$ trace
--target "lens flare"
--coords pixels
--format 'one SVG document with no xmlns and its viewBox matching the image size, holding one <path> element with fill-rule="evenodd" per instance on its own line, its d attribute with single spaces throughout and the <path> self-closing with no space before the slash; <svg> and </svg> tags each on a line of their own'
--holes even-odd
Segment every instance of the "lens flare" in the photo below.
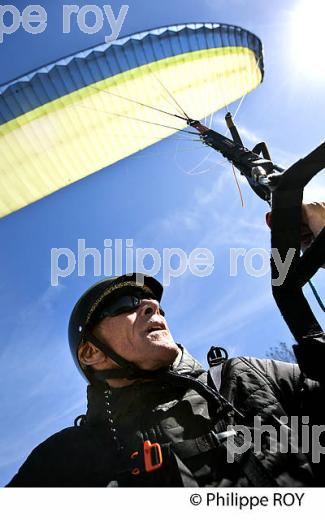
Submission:
<svg viewBox="0 0 325 520">
<path fill-rule="evenodd" d="M 325 4 L 324 0 L 303 0 L 298 3 L 296 8 L 291 14 L 291 34 L 290 40 L 293 57 L 293 62 L 299 73 L 311 83 L 318 82 L 321 80 L 325 81 L 325 64 L 324 60 L 325 42 L 325 33 L 324 29 L 325 17 Z"/>
</svg>

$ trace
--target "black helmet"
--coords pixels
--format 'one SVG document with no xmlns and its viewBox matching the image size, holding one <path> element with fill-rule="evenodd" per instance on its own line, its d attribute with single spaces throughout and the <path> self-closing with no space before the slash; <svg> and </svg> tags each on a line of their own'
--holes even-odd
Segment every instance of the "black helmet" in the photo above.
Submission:
<svg viewBox="0 0 325 520">
<path fill-rule="evenodd" d="M 68 331 L 69 343 L 72 356 L 77 367 L 85 378 L 85 374 L 80 365 L 78 358 L 78 349 L 80 345 L 84 340 L 87 327 L 93 323 L 93 319 L 97 312 L 101 307 L 103 303 L 106 303 L 130 288 L 134 287 L 138 288 L 146 294 L 160 302 L 163 291 L 162 285 L 155 278 L 139 273 L 133 273 L 115 277 L 107 278 L 91 286 L 80 298 L 74 307 L 70 317 Z"/>
</svg>

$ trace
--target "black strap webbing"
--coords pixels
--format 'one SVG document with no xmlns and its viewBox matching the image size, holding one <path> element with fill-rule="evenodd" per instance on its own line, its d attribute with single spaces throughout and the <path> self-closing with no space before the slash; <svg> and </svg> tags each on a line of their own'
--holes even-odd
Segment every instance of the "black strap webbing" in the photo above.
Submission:
<svg viewBox="0 0 325 520">
<path fill-rule="evenodd" d="M 211 431 L 206 434 L 201 436 L 194 439 L 189 439 L 175 443 L 172 447 L 173 451 L 180 457 L 183 459 L 189 458 L 215 449 L 220 446 L 220 442 L 218 439 L 218 437 L 214 431 Z"/>
<path fill-rule="evenodd" d="M 101 370 L 92 373 L 92 377 L 100 381 L 105 381 L 108 379 L 121 379 L 125 378 L 130 380 L 135 379 L 142 378 L 146 379 L 151 378 L 156 378 L 161 372 L 165 372 L 167 369 L 162 369 L 154 371 L 143 370 L 138 368 L 134 363 L 126 360 L 119 355 L 105 343 L 104 343 L 91 333 L 89 333 L 85 336 L 85 340 L 91 342 L 107 356 L 118 364 L 121 368 Z"/>
<path fill-rule="evenodd" d="M 303 192 L 305 185 L 320 171 L 325 167 L 325 143 L 323 143 L 306 157 L 296 162 L 281 175 L 273 174 L 268 177 L 273 186 L 272 201 L 272 222 L 271 239 L 273 254 L 271 259 L 272 273 L 272 287 L 273 295 L 283 317 L 298 343 L 305 337 L 322 334 L 322 329 L 311 309 L 302 291 L 302 287 L 324 262 L 325 252 L 325 231 L 323 230 L 300 259 L 301 225 L 301 219 Z M 294 255 L 283 283 L 275 282 L 279 275 L 274 256 L 274 251 L 278 252 L 283 262 L 290 248 L 294 251 Z"/>
</svg>

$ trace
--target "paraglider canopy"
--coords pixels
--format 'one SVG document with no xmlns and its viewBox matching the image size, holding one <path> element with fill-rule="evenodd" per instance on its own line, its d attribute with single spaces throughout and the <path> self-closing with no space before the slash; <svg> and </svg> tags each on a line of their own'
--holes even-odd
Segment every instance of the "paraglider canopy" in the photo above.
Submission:
<svg viewBox="0 0 325 520">
<path fill-rule="evenodd" d="M 0 87 L 0 154 L 2 159 L 0 169 L 0 216 L 6 215 L 61 188 L 151 145 L 185 127 L 187 122 L 181 119 L 176 120 L 164 112 L 180 113 L 179 106 L 199 120 L 239 98 L 259 85 L 263 78 L 262 46 L 260 40 L 249 32 L 238 27 L 212 23 L 202 23 L 163 27 L 121 38 L 112 43 L 97 46 L 43 67 L 27 75 Z"/>
</svg>

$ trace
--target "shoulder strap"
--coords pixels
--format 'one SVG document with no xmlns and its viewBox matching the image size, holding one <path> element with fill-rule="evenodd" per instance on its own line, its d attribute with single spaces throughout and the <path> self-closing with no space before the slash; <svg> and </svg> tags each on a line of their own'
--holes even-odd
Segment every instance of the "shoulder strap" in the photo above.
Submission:
<svg viewBox="0 0 325 520">
<path fill-rule="evenodd" d="M 228 427 L 227 432 L 223 432 L 232 436 L 234 442 L 227 442 L 227 437 L 225 438 L 226 442 L 223 443 L 226 449 L 232 457 L 241 467 L 243 472 L 248 479 L 251 485 L 255 487 L 273 487 L 277 486 L 277 482 L 275 480 L 263 464 L 257 457 L 254 452 L 251 445 L 247 447 L 247 451 L 239 455 L 233 448 L 242 444 L 238 434 L 232 434 Z M 222 378 L 222 370 L 225 362 L 228 358 L 228 353 L 224 348 L 220 347 L 212 346 L 209 351 L 207 357 L 210 368 L 208 372 L 208 384 L 218 392 L 220 389 Z M 264 378 L 266 377 L 262 374 Z"/>
<path fill-rule="evenodd" d="M 228 359 L 228 355 L 227 351 L 223 348 L 218 346 L 212 346 L 209 351 L 207 357 L 208 362 L 210 367 L 208 373 L 208 384 L 218 392 L 219 392 L 221 384 L 221 377 L 222 369 L 224 362 Z"/>
<path fill-rule="evenodd" d="M 223 365 L 223 363 L 218 364 L 220 365 L 210 367 L 209 371 L 208 372 L 208 384 L 213 386 L 218 392 L 220 391 L 222 371 Z"/>
</svg>

